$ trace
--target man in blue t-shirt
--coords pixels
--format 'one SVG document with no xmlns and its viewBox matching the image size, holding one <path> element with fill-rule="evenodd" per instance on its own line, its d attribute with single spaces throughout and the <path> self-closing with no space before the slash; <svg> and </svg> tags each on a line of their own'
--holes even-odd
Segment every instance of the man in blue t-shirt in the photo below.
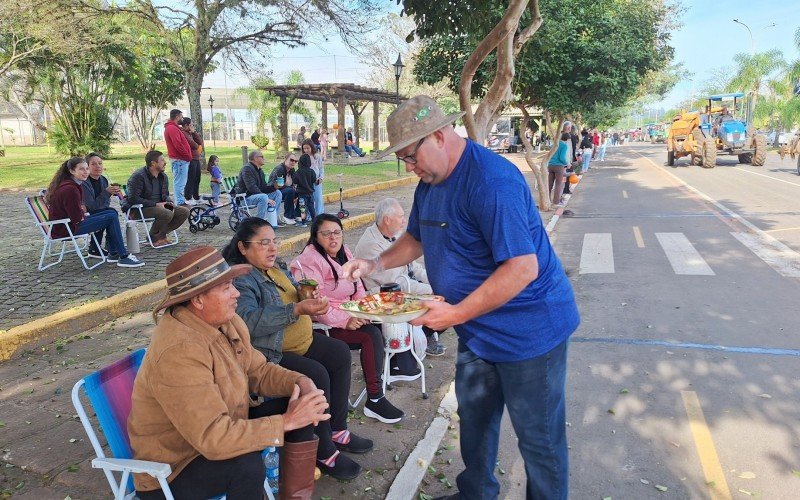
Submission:
<svg viewBox="0 0 800 500">
<path fill-rule="evenodd" d="M 432 291 L 445 297 L 445 303 L 428 302 L 429 312 L 411 323 L 441 331 L 454 325 L 459 340 L 455 379 L 461 430 L 461 450 L 466 469 L 456 478 L 460 493 L 452 498 L 497 498 L 500 486 L 493 473 L 497 457 L 501 416 L 505 405 L 519 439 L 519 448 L 527 469 L 527 498 L 567 499 L 568 493 L 568 463 L 565 424 L 565 386 L 568 336 L 579 326 L 579 316 L 572 288 L 552 248 L 524 177 L 510 162 L 454 132 L 451 124 L 464 113 L 445 116 L 434 100 L 421 95 L 404 102 L 386 121 L 391 146 L 383 155 L 393 153 L 422 180 L 417 187 L 406 233 L 389 249 L 371 261 L 355 259 L 344 265 L 344 278 L 353 279 L 386 269 L 405 265 L 424 254 Z"/>
</svg>

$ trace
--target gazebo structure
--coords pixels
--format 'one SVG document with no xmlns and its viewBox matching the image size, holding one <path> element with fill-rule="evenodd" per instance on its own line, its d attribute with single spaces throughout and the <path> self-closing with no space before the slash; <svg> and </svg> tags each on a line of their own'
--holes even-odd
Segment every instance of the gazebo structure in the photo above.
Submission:
<svg viewBox="0 0 800 500">
<path fill-rule="evenodd" d="M 288 112 L 295 99 L 318 101 L 322 103 L 322 128 L 328 128 L 327 117 L 327 107 L 330 102 L 338 112 L 338 120 L 337 140 L 342 153 L 345 142 L 345 116 L 346 106 L 350 106 L 354 119 L 354 141 L 358 144 L 360 115 L 368 108 L 370 101 L 373 106 L 373 150 L 379 150 L 379 103 L 399 104 L 406 97 L 400 96 L 399 100 L 395 93 L 373 88 L 369 88 L 353 84 L 330 83 L 326 84 L 309 84 L 266 86 L 258 88 L 269 92 L 280 98 L 280 127 L 282 151 L 289 151 L 288 122 Z"/>
</svg>

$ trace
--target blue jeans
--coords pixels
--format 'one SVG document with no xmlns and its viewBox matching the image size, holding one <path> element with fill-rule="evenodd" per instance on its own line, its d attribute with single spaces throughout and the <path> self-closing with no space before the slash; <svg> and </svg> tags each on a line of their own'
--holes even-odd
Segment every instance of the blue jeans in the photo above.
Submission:
<svg viewBox="0 0 800 500">
<path fill-rule="evenodd" d="M 584 149 L 583 151 L 582 162 L 582 171 L 584 172 L 588 171 L 590 167 L 590 163 L 592 155 L 592 150 L 590 149 Z"/>
<path fill-rule="evenodd" d="M 291 186 L 280 187 L 279 189 L 282 194 L 282 200 L 284 207 L 284 218 L 292 220 L 296 217 L 296 210 L 294 205 L 296 197 L 295 189 Z"/>
<path fill-rule="evenodd" d="M 347 153 L 354 154 L 360 156 L 364 153 L 362 151 L 358 146 L 354 145 L 345 145 L 345 150 Z"/>
<path fill-rule="evenodd" d="M 95 238 L 97 242 L 97 245 L 102 245 L 103 237 L 105 232 L 105 228 L 95 232 Z M 104 208 L 90 214 L 94 215 L 105 212 L 112 212 L 118 216 L 118 213 L 116 209 L 110 207 Z M 94 238 L 89 242 L 90 250 L 98 251 L 100 249 L 95 244 Z M 108 253 L 107 249 L 103 253 Z M 109 247 L 106 245 L 106 249 Z"/>
<path fill-rule="evenodd" d="M 320 214 L 325 212 L 322 183 L 316 185 L 313 194 L 314 206 L 315 214 Z"/>
<path fill-rule="evenodd" d="M 109 250 L 113 254 L 117 254 L 123 259 L 128 256 L 122 235 L 117 212 L 115 211 L 105 211 L 90 215 L 78 224 L 76 235 L 95 233 L 102 230 L 106 231 Z"/>
<path fill-rule="evenodd" d="M 600 161 L 604 161 L 607 145 L 607 141 L 600 146 L 598 157 L 599 162 Z"/>
<path fill-rule="evenodd" d="M 302 200 L 306 208 L 306 216 L 305 221 L 310 222 L 315 218 L 316 214 L 314 205 L 313 194 L 303 195 L 305 194 L 298 194 L 298 200 Z M 298 208 L 298 217 L 300 216 L 300 212 Z"/>
<path fill-rule="evenodd" d="M 268 221 L 273 227 L 277 227 L 277 210 L 282 201 L 282 194 L 280 190 L 277 190 L 269 194 L 263 193 L 247 196 L 246 199 L 248 206 L 256 206 L 257 210 L 256 216 Z M 271 206 L 268 204 L 269 200 L 273 200 L 275 204 Z"/>
<path fill-rule="evenodd" d="M 459 341 L 455 381 L 460 423 L 460 443 L 465 469 L 456 479 L 461 499 L 496 499 L 501 489 L 494 473 L 498 450 L 500 425 L 504 406 L 508 409 L 509 416 L 518 438 L 518 447 L 524 461 L 527 479 L 526 499 L 566 500 L 568 496 L 568 479 L 569 475 L 565 412 L 565 389 L 567 358 L 567 340 L 547 353 L 531 359 L 517 362 L 490 363 L 478 357 Z"/>
<path fill-rule="evenodd" d="M 173 191 L 175 196 L 176 204 L 181 205 L 185 204 L 184 190 L 187 184 L 190 162 L 183 160 L 174 159 L 170 158 L 173 177 Z"/>
<path fill-rule="evenodd" d="M 212 200 L 215 202 L 219 202 L 221 191 L 221 183 L 213 182 L 210 183 L 210 184 L 212 195 Z"/>
</svg>

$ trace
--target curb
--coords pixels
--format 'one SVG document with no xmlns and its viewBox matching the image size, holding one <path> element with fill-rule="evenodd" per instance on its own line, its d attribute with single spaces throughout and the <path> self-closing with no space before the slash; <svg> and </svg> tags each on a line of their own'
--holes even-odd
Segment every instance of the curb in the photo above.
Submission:
<svg viewBox="0 0 800 500">
<path fill-rule="evenodd" d="M 405 186 L 417 183 L 419 180 L 415 175 L 402 178 L 380 182 L 343 190 L 342 195 L 342 199 L 347 199 L 371 193 L 376 191 Z M 339 200 L 339 192 L 334 192 L 323 195 L 323 199 L 324 203 L 332 203 Z"/>
<path fill-rule="evenodd" d="M 0 331 L 0 362 L 10 359 L 19 349 L 25 345 L 61 336 L 69 335 L 90 329 L 124 315 L 143 311 L 156 306 L 166 287 L 166 280 L 159 280 L 115 295 L 43 317 L 22 325 L 16 326 L 4 331 Z M 279 249 L 279 254 L 286 255 L 301 250 L 306 244 L 308 236 L 302 234 L 285 239 Z M 369 213 L 342 220 L 345 231 L 370 224 L 374 221 L 374 213 Z M 397 181 L 389 181 L 391 187 L 398 186 Z M 378 189 L 364 191 L 369 193 Z"/>
<path fill-rule="evenodd" d="M 572 196 L 571 194 L 565 201 L 564 206 L 560 207 L 555 213 L 548 223 L 545 228 L 547 234 L 550 235 L 554 229 L 558 221 L 562 215 L 568 203 Z M 580 184 L 584 175 L 583 173 L 578 176 L 579 181 L 572 186 L 571 189 L 574 195 L 574 191 Z"/>
</svg>

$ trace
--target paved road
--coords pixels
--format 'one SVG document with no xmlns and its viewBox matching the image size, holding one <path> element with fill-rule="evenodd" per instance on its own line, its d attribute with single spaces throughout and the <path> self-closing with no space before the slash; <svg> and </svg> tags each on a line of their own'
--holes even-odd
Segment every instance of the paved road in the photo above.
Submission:
<svg viewBox="0 0 800 500">
<path fill-rule="evenodd" d="M 663 146 L 638 145 L 609 149 L 608 161 L 590 169 L 568 207 L 576 216 L 560 220 L 553 236 L 554 245 L 570 275 L 582 315 L 582 325 L 573 337 L 570 354 L 568 408 L 572 498 L 757 498 L 783 499 L 798 498 L 800 469 L 800 384 L 797 380 L 800 357 L 798 298 L 800 294 L 800 181 L 791 166 L 772 154 L 764 167 L 739 166 L 721 158 L 713 171 L 680 164 L 666 168 Z M 505 498 L 524 498 L 525 477 L 512 430 L 505 421 L 498 471 Z M 460 467 L 456 428 L 444 441 L 434 464 L 452 483 Z M 430 474 L 422 488 L 429 493 L 445 492 L 443 483 Z"/>
</svg>

